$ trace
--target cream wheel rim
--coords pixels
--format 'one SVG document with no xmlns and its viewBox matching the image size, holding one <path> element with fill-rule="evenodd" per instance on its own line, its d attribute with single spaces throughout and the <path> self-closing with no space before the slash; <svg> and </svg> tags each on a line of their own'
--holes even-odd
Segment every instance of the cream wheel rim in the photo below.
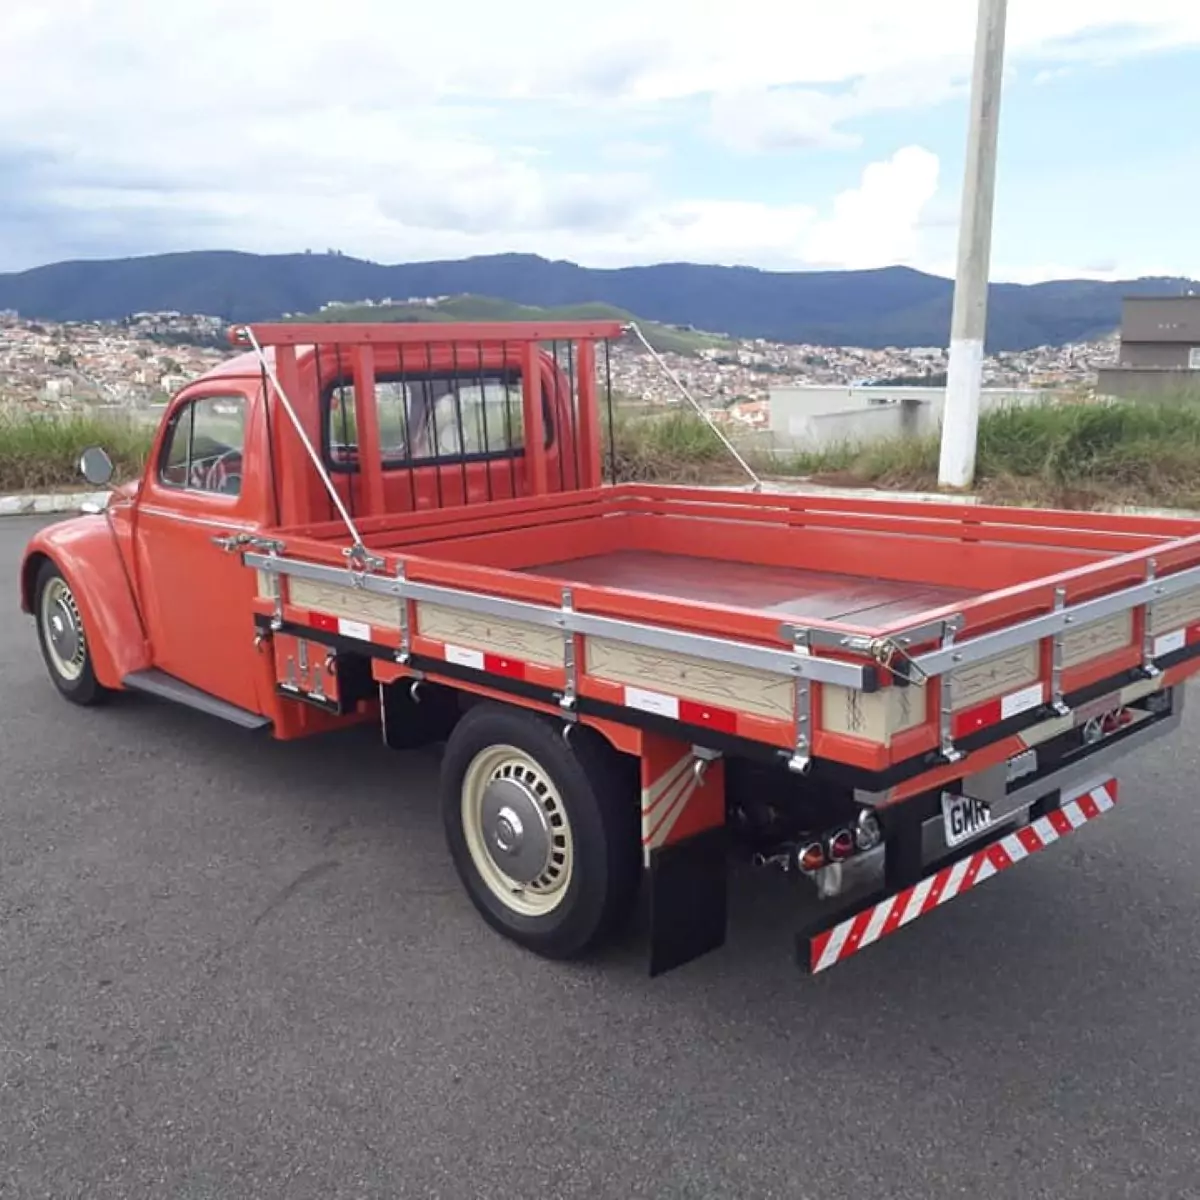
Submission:
<svg viewBox="0 0 1200 1200">
<path fill-rule="evenodd" d="M 48 583 L 42 594 L 40 617 L 46 646 L 55 671 L 66 681 L 75 682 L 82 676 L 86 662 L 87 651 L 82 619 L 73 593 L 64 580 L 56 577 Z"/>
<path fill-rule="evenodd" d="M 545 769 L 527 753 L 512 746 L 498 745 L 481 750 L 472 760 L 465 773 L 461 791 L 461 818 L 467 848 L 478 874 L 492 894 L 515 914 L 532 917 L 548 915 L 564 901 L 573 873 L 574 860 L 573 833 L 562 798 Z"/>
</svg>

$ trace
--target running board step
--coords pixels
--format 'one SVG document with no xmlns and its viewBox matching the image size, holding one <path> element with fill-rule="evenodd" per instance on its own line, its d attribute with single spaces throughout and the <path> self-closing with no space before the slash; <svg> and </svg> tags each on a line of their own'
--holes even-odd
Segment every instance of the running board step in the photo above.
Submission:
<svg viewBox="0 0 1200 1200">
<path fill-rule="evenodd" d="M 134 672 L 123 679 L 123 685 L 126 689 L 151 695 L 171 701 L 221 719 L 245 729 L 261 729 L 271 725 L 270 719 L 226 702 L 160 670 L 152 668 Z"/>
</svg>

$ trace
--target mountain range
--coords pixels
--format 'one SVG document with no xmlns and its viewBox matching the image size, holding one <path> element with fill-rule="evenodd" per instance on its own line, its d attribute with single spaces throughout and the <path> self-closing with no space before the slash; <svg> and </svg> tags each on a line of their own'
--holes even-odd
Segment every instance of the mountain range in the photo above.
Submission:
<svg viewBox="0 0 1200 1200">
<path fill-rule="evenodd" d="M 598 270 L 532 255 L 505 254 L 456 260 L 383 265 L 332 252 L 265 256 L 229 251 L 198 251 L 114 260 L 64 262 L 0 276 L 0 309 L 15 309 L 26 317 L 53 320 L 115 320 L 140 311 L 176 311 L 217 316 L 233 321 L 270 320 L 286 313 L 316 312 L 325 302 L 474 294 L 543 308 L 604 302 L 655 321 L 737 336 L 826 345 L 878 347 L 944 346 L 948 343 L 953 281 L 904 267 L 857 271 L 773 272 L 750 268 L 677 263 Z M 1200 285 L 1184 279 L 1156 278 L 1113 283 L 1079 280 L 991 286 L 988 343 L 991 352 L 1069 343 L 1105 335 L 1118 327 L 1123 295 L 1176 294 Z"/>
</svg>

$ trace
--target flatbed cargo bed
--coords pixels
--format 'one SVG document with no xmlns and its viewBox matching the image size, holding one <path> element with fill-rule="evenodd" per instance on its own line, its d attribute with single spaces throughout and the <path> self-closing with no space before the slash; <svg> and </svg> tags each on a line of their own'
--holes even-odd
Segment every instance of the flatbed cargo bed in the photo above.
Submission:
<svg viewBox="0 0 1200 1200">
<path fill-rule="evenodd" d="M 371 638 L 427 671 L 490 685 L 505 671 L 552 703 L 614 719 L 673 723 L 683 736 L 713 735 L 773 747 L 805 771 L 816 758 L 853 771 L 857 785 L 878 787 L 995 743 L 994 756 L 1017 746 L 1004 737 L 1047 720 L 1101 688 L 1114 691 L 1184 662 L 1174 676 L 1189 673 L 1200 642 L 1200 523 L 1142 517 L 628 484 L 558 495 L 367 519 L 359 527 L 372 569 L 347 571 L 348 540 L 339 522 L 278 531 L 287 557 L 344 589 L 335 597 L 299 584 L 303 604 L 371 625 Z M 354 598 L 353 587 L 412 599 L 402 631 L 397 610 Z"/>
<path fill-rule="evenodd" d="M 559 580 L 707 604 L 715 604 L 802 620 L 881 624 L 918 617 L 922 612 L 968 599 L 978 593 L 962 588 L 924 586 L 887 579 L 811 569 L 766 566 L 754 563 L 718 562 L 698 555 L 620 550 L 527 568 L 525 572 Z"/>
</svg>

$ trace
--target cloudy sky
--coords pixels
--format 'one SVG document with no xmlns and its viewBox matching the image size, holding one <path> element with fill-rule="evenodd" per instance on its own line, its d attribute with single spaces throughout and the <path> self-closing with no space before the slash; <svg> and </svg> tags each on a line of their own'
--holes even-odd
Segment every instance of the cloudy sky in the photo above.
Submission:
<svg viewBox="0 0 1200 1200">
<path fill-rule="evenodd" d="M 517 250 L 602 266 L 682 259 L 777 268 L 868 267 L 900 262 L 947 274 L 953 269 L 975 0 L 603 0 L 227 0 L 1 0 L 0 10 L 0 271 L 60 260 L 215 247 L 270 252 L 333 248 L 385 262 Z M 1076 275 L 1200 274 L 1200 235 L 1194 218 L 1200 174 L 1200 0 L 1010 0 L 1008 75 L 1004 102 L 994 275 L 1019 280 Z"/>
</svg>

